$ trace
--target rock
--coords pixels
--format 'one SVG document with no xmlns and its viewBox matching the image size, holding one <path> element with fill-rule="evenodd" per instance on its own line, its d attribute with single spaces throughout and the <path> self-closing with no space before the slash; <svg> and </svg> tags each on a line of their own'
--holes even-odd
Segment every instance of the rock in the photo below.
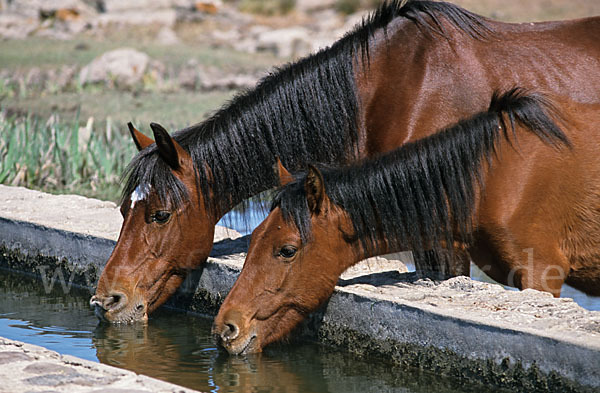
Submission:
<svg viewBox="0 0 600 393">
<path fill-rule="evenodd" d="M 11 0 L 7 8 L 9 12 L 27 16 L 33 18 L 62 18 L 63 20 L 69 18 L 89 17 L 96 14 L 96 10 L 87 4 L 82 0 L 54 0 L 50 1 L 44 0 Z"/>
<path fill-rule="evenodd" d="M 391 271 L 402 273 L 406 273 L 408 270 L 406 264 L 400 260 L 396 259 L 395 253 L 393 259 L 391 257 L 379 256 L 368 258 L 349 268 L 341 275 L 342 280 L 370 274 Z"/>
<path fill-rule="evenodd" d="M 296 9 L 303 12 L 310 12 L 323 9 L 332 8 L 338 0 L 296 0 Z"/>
<path fill-rule="evenodd" d="M 173 0 L 129 0 L 125 1 L 121 0 L 100 0 L 101 5 L 100 7 L 103 12 L 110 13 L 135 10 L 135 11 L 143 14 L 148 10 L 165 9 L 173 7 Z"/>
<path fill-rule="evenodd" d="M 166 45 L 171 45 L 179 43 L 180 41 L 178 37 L 174 31 L 169 27 L 166 26 L 161 29 L 157 35 L 156 40 L 158 42 L 161 44 Z"/>
<path fill-rule="evenodd" d="M 68 88 L 72 83 L 75 76 L 77 70 L 77 66 L 73 65 L 63 65 L 58 72 L 53 82 L 55 86 L 58 91 L 62 91 Z"/>
<path fill-rule="evenodd" d="M 203 78 L 203 74 L 200 74 L 199 86 L 203 90 L 211 91 L 214 90 L 228 90 L 249 89 L 255 86 L 258 80 L 258 78 L 252 75 L 239 74 L 237 75 L 226 75 L 219 78 Z"/>
<path fill-rule="evenodd" d="M 73 34 L 70 33 L 66 31 L 59 29 L 42 29 L 37 31 L 35 35 L 41 37 L 43 37 L 55 40 L 61 40 L 65 41 L 73 39 Z"/>
<path fill-rule="evenodd" d="M 0 13 L 0 38 L 5 39 L 24 39 L 37 29 L 39 25 L 37 19 L 12 14 L 4 14 Z"/>
<path fill-rule="evenodd" d="M 345 21 L 343 17 L 332 9 L 328 9 L 313 14 L 314 22 L 313 24 L 315 29 L 321 32 L 329 32 L 334 31 L 343 27 L 345 23 Z"/>
<path fill-rule="evenodd" d="M 177 79 L 178 85 L 183 88 L 189 90 L 196 90 L 198 78 L 198 65 L 196 60 L 190 60 L 184 68 L 180 72 Z"/>
<path fill-rule="evenodd" d="M 32 393 L 55 392 L 137 393 L 161 392 L 166 393 L 194 393 L 195 391 L 118 368 L 66 355 L 61 355 L 45 348 L 0 337 L 0 377 L 3 382 L 1 392 L 28 392 Z"/>
<path fill-rule="evenodd" d="M 286 58 L 291 57 L 298 57 L 308 54 L 312 48 L 310 42 L 308 29 L 301 27 L 291 27 L 291 28 L 271 30 L 260 33 L 257 38 L 256 47 L 256 51 L 271 51 L 277 56 Z"/>
<path fill-rule="evenodd" d="M 190 90 L 202 90 L 206 91 L 247 89 L 255 86 L 258 80 L 258 76 L 245 74 L 223 74 L 219 69 L 212 67 L 205 67 L 199 66 L 197 60 L 191 60 L 180 72 L 177 80 L 180 87 Z"/>
<path fill-rule="evenodd" d="M 95 59 L 89 64 L 82 69 L 79 75 L 79 81 L 81 85 L 92 83 L 109 83 L 114 82 L 117 86 L 126 87 L 131 87 L 141 80 L 148 66 L 150 59 L 148 55 L 133 49 L 125 48 L 122 48 L 107 52 Z"/>
<path fill-rule="evenodd" d="M 222 2 L 219 0 L 206 0 L 202 1 L 196 1 L 194 5 L 194 7 L 196 11 L 214 15 L 218 12 L 222 5 Z"/>
<path fill-rule="evenodd" d="M 214 30 L 210 32 L 211 37 L 213 42 L 220 44 L 225 44 L 225 45 L 237 42 L 239 42 L 242 36 L 241 32 L 233 28 L 228 30 Z"/>
<path fill-rule="evenodd" d="M 124 26 L 132 25 L 147 26 L 155 25 L 162 26 L 174 26 L 177 19 L 177 14 L 175 10 L 171 9 L 164 9 L 158 10 L 140 12 L 139 10 L 126 10 L 118 12 L 105 13 L 98 15 L 94 22 L 98 27 L 104 27 L 113 24 Z"/>
</svg>

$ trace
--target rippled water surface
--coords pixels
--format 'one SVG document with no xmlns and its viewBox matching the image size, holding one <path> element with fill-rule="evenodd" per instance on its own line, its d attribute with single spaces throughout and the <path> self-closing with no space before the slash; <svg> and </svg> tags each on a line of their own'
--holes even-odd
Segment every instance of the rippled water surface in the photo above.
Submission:
<svg viewBox="0 0 600 393">
<path fill-rule="evenodd" d="M 230 356 L 217 350 L 210 334 L 211 320 L 162 309 L 152 316 L 148 324 L 117 326 L 99 325 L 88 305 L 89 292 L 72 288 L 66 294 L 57 282 L 52 291 L 45 289 L 42 281 L 0 270 L 0 336 L 43 346 L 59 352 L 124 368 L 202 391 L 223 392 L 301 392 L 305 393 L 332 392 L 378 392 L 479 392 L 496 390 L 481 386 L 465 386 L 453 380 L 441 378 L 432 374 L 397 368 L 381 358 L 360 359 L 352 355 L 309 343 L 298 343 L 276 346 L 261 355 L 244 358 Z"/>
</svg>

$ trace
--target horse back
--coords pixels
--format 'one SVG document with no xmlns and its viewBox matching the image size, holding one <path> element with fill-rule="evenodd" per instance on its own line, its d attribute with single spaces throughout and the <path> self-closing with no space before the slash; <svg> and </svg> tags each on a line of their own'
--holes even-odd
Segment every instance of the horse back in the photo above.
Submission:
<svg viewBox="0 0 600 393">
<path fill-rule="evenodd" d="M 362 148 L 368 155 L 389 151 L 407 142 L 421 138 L 472 114 L 485 110 L 494 91 L 505 91 L 516 86 L 545 93 L 565 95 L 573 101 L 585 103 L 600 103 L 600 39 L 600 16 L 568 21 L 514 24 L 485 20 L 491 30 L 483 37 L 475 37 L 441 19 L 445 32 L 444 36 L 426 31 L 408 20 L 401 20 L 391 23 L 388 31 L 375 34 L 373 47 L 369 64 L 363 63 L 357 72 L 357 86 L 361 110 L 360 127 L 365 135 Z"/>
</svg>

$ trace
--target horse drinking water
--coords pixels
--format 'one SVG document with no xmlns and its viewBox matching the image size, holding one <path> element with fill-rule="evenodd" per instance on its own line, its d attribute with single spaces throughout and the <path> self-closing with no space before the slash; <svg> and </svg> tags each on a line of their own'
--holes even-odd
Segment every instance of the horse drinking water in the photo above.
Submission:
<svg viewBox="0 0 600 393">
<path fill-rule="evenodd" d="M 600 17 L 570 21 L 527 24 L 509 24 L 492 21 L 446 3 L 423 1 L 391 1 L 384 4 L 352 32 L 325 50 L 282 68 L 261 81 L 255 89 L 240 95 L 206 121 L 178 132 L 172 137 L 157 123 L 152 125 L 156 142 L 131 128 L 135 144 L 141 151 L 130 165 L 121 208 L 124 220 L 118 242 L 103 271 L 91 302 L 102 319 L 119 322 L 144 319 L 176 290 L 189 270 L 199 266 L 210 254 L 216 222 L 237 203 L 278 184 L 271 168 L 278 156 L 289 169 L 299 169 L 312 161 L 341 165 L 377 155 L 428 135 L 435 130 L 486 109 L 494 90 L 504 90 L 516 85 L 569 95 L 574 101 L 600 103 Z M 456 270 L 447 274 L 467 273 Z"/>
<path fill-rule="evenodd" d="M 493 99 L 490 111 L 463 121 L 453 127 L 407 145 L 379 158 L 345 168 L 325 169 L 310 168 L 307 173 L 294 177 L 281 168 L 282 187 L 274 201 L 271 213 L 253 232 L 249 251 L 241 273 L 216 317 L 213 330 L 224 347 L 232 354 L 258 352 L 266 345 L 283 337 L 309 313 L 313 311 L 331 295 L 341 273 L 355 263 L 370 256 L 407 250 L 420 254 L 433 253 L 439 258 L 424 259 L 428 262 L 448 263 L 465 253 L 494 280 L 521 288 L 534 288 L 558 295 L 564 281 L 591 295 L 600 296 L 600 139 L 600 105 L 578 105 L 571 108 L 566 135 L 551 119 L 552 108 L 543 98 L 514 90 Z M 416 257 L 416 270 L 436 269 L 433 265 L 420 266 Z M 563 101 L 561 108 L 568 108 L 569 104 Z"/>
</svg>

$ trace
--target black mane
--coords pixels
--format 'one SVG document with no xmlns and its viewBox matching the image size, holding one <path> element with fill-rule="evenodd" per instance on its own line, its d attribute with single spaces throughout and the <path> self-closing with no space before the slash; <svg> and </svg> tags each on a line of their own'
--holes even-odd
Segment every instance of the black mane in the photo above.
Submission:
<svg viewBox="0 0 600 393">
<path fill-rule="evenodd" d="M 385 29 L 394 18 L 403 17 L 412 20 L 423 30 L 442 35 L 445 33 L 440 20 L 441 16 L 471 36 L 480 36 L 489 31 L 483 19 L 451 4 L 426 1 L 409 1 L 404 5 L 398 0 L 385 3 L 353 31 L 327 49 L 276 70 L 262 80 L 253 90 L 242 93 L 204 122 L 176 132 L 173 137 L 192 156 L 197 172 L 197 180 L 206 201 L 213 193 L 216 206 L 208 206 L 222 213 L 248 197 L 275 186 L 277 181 L 272 169 L 276 157 L 280 157 L 286 167 L 297 170 L 309 162 L 345 164 L 356 159 L 358 138 L 357 119 L 359 108 L 354 79 L 359 55 L 368 60 L 369 41 L 378 29 Z M 138 185 L 151 185 L 162 202 L 178 206 L 189 197 L 186 188 L 173 174 L 167 165 L 158 156 L 156 146 L 152 145 L 137 155 L 128 166 L 122 198 L 122 203 Z"/>
<path fill-rule="evenodd" d="M 322 168 L 326 193 L 332 202 L 347 212 L 355 230 L 348 242 L 360 241 L 363 248 L 369 255 L 380 255 L 384 238 L 392 250 L 413 250 L 418 271 L 440 271 L 447 274 L 447 258 L 452 256 L 452 245 L 455 240 L 467 245 L 471 244 L 474 202 L 477 186 L 483 187 L 482 168 L 486 160 L 491 166 L 496 147 L 501 140 L 516 141 L 515 121 L 553 147 L 570 146 L 568 139 L 548 114 L 560 118 L 549 101 L 536 94 L 528 94 L 516 88 L 502 95 L 494 94 L 489 110 L 475 115 L 433 135 L 405 145 L 390 153 L 375 159 L 343 168 Z M 300 174 L 294 182 L 280 189 L 271 208 L 280 207 L 285 220 L 297 226 L 304 243 L 311 239 L 311 223 L 304 185 L 306 174 Z"/>
</svg>

